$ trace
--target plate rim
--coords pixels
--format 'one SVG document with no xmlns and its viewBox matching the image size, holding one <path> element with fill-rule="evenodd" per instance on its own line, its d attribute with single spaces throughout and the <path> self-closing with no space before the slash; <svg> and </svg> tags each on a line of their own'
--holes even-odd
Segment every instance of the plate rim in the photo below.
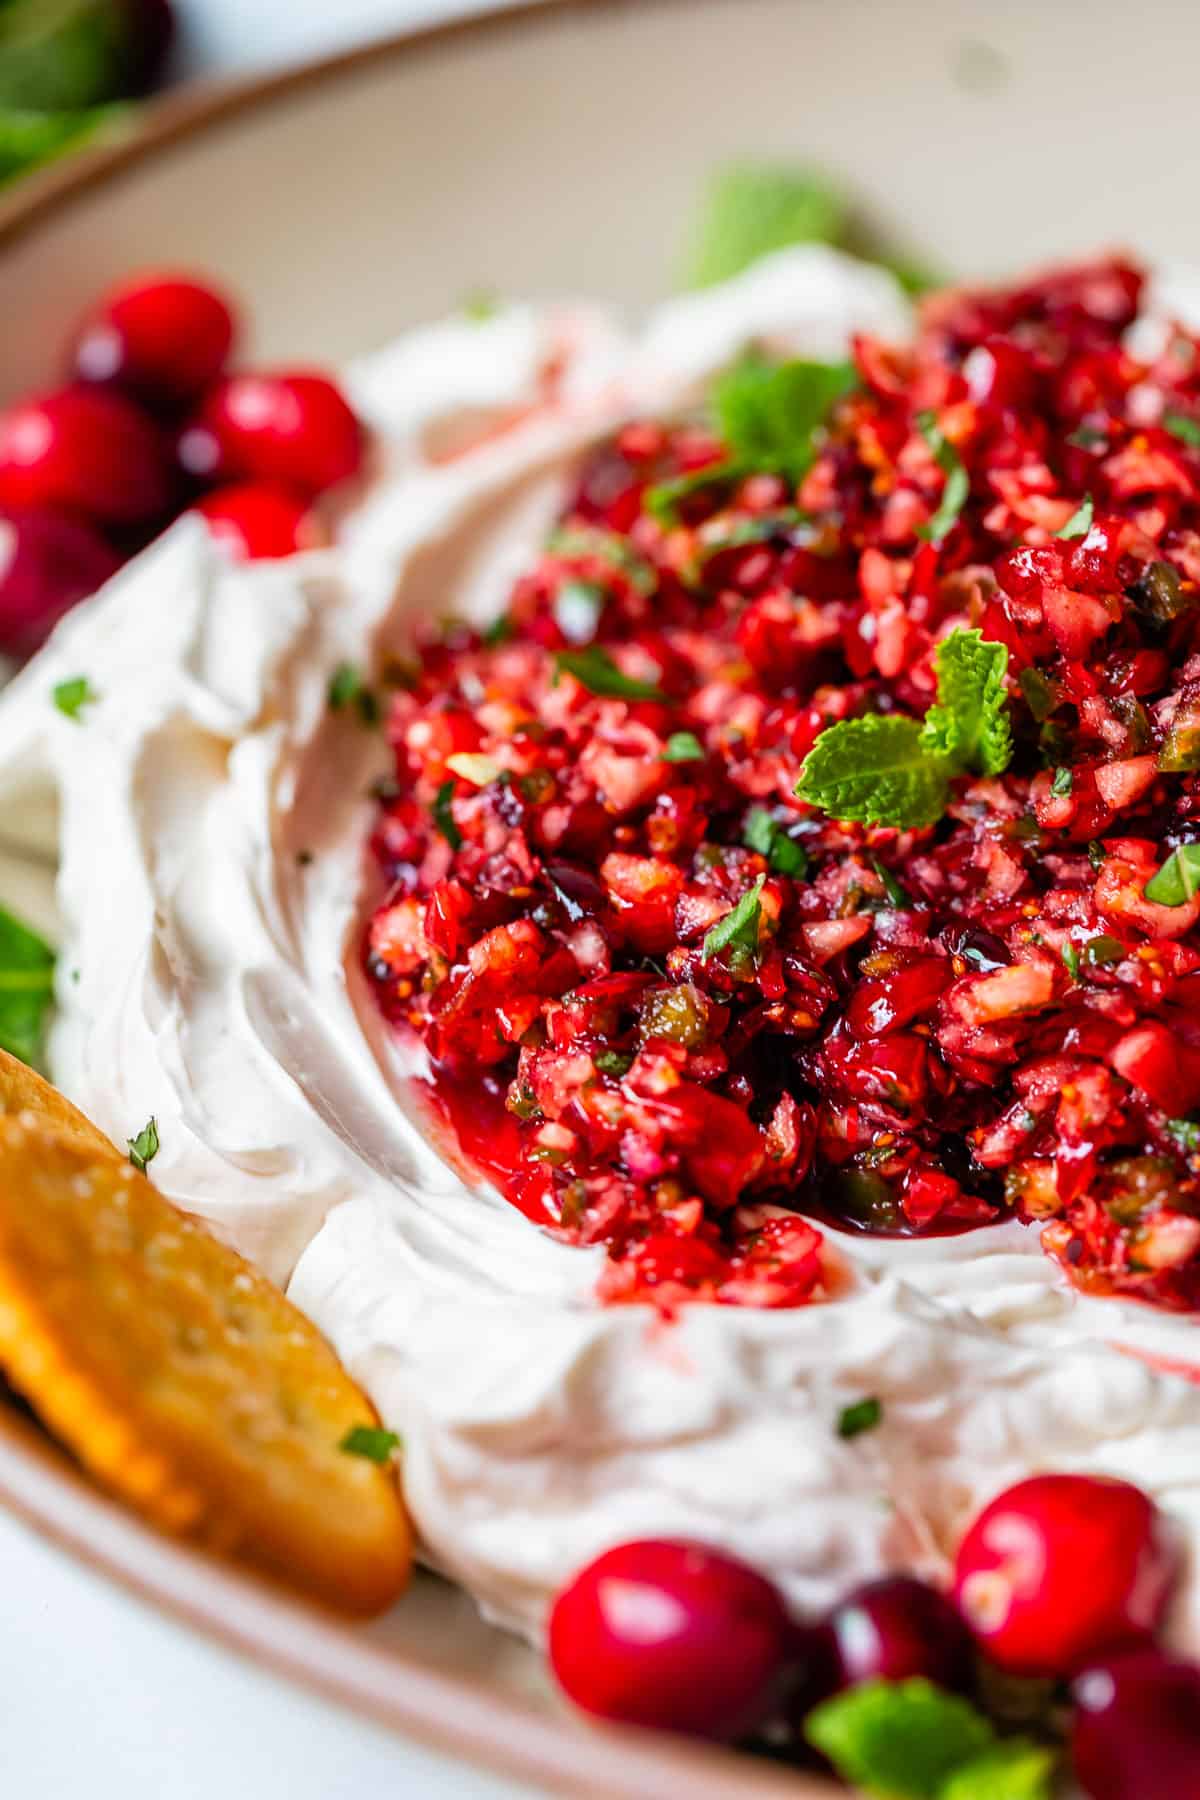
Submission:
<svg viewBox="0 0 1200 1800">
<path fill-rule="evenodd" d="M 512 1695 L 498 1695 L 479 1679 L 433 1667 L 403 1647 L 381 1644 L 328 1612 L 194 1545 L 164 1537 L 97 1487 L 35 1421 L 0 1397 L 0 1504 L 47 1540 L 178 1623 L 362 1718 L 500 1775 L 566 1794 L 586 1793 L 618 1800 L 676 1800 L 685 1781 L 691 1800 L 827 1800 L 841 1790 L 794 1767 L 758 1761 L 742 1753 L 647 1732 L 586 1723 L 570 1712 L 545 1714 Z M 572 14 L 619 15 L 646 7 L 695 4 L 697 0 L 521 0 L 470 15 L 412 26 L 363 44 L 265 72 L 198 83 L 142 104 L 135 129 L 109 142 L 82 149 L 19 180 L 0 199 L 0 250 L 9 247 L 104 186 L 175 146 L 378 64 L 559 25 Z"/>
</svg>

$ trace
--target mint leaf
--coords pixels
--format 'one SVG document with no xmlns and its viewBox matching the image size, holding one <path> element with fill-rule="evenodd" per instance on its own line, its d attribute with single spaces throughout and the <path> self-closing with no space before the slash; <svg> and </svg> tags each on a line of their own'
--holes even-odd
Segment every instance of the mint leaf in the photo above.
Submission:
<svg viewBox="0 0 1200 1800">
<path fill-rule="evenodd" d="M 837 1432 L 839 1437 L 848 1440 L 878 1426 L 883 1416 L 882 1402 L 876 1396 L 869 1396 L 842 1409 L 837 1420 Z"/>
<path fill-rule="evenodd" d="M 1191 447 L 1200 447 L 1200 423 L 1183 413 L 1172 411 L 1164 414 L 1162 421 L 1164 429 L 1172 435 Z"/>
<path fill-rule="evenodd" d="M 1092 496 L 1088 494 L 1068 521 L 1055 535 L 1059 540 L 1069 540 L 1085 537 L 1091 529 L 1094 515 L 1094 504 Z"/>
<path fill-rule="evenodd" d="M 496 648 L 507 642 L 513 637 L 515 629 L 511 616 L 502 613 L 481 631 L 481 643 L 488 648 Z"/>
<path fill-rule="evenodd" d="M 1069 796 L 1073 790 L 1073 771 L 1070 766 L 1062 765 L 1056 768 L 1051 784 L 1051 793 L 1058 797 Z"/>
<path fill-rule="evenodd" d="M 752 951 L 757 948 L 760 911 L 760 897 L 766 877 L 760 875 L 754 885 L 740 899 L 735 906 L 714 925 L 703 940 L 702 961 L 707 962 L 727 946 L 734 945 Z"/>
<path fill-rule="evenodd" d="M 709 179 L 703 210 L 685 272 L 686 287 L 701 288 L 732 279 L 762 257 L 793 244 L 811 242 L 831 244 L 843 243 L 849 228 L 848 210 L 842 196 L 821 175 L 784 166 L 741 162 L 717 170 Z"/>
<path fill-rule="evenodd" d="M 839 820 L 890 825 L 903 829 L 931 825 L 941 817 L 947 800 L 950 769 L 945 759 L 925 746 L 921 722 L 899 714 L 867 716 L 839 722 L 822 732 L 807 755 L 796 790 L 798 796 Z"/>
<path fill-rule="evenodd" d="M 932 412 L 922 412 L 915 421 L 923 436 L 935 461 L 946 477 L 940 504 L 928 523 L 920 529 L 919 535 L 924 539 L 938 543 L 947 535 L 957 520 L 970 492 L 969 477 L 956 449 L 945 437 Z"/>
<path fill-rule="evenodd" d="M 0 906 L 0 1047 L 27 1063 L 36 1064 L 41 1056 L 46 1022 L 53 998 L 54 953 L 46 943 L 5 909 Z"/>
<path fill-rule="evenodd" d="M 625 676 L 607 651 L 597 646 L 590 646 L 584 649 L 558 652 L 555 657 L 556 668 L 570 674 L 593 694 L 604 697 L 660 701 L 666 697 L 655 684 Z"/>
<path fill-rule="evenodd" d="M 455 780 L 451 778 L 440 784 L 431 809 L 434 821 L 441 835 L 454 851 L 460 849 L 463 841 L 461 833 L 453 817 L 451 803 L 455 788 Z"/>
<path fill-rule="evenodd" d="M 379 703 L 373 691 L 367 686 L 360 670 L 351 662 L 342 662 L 335 670 L 330 680 L 327 692 L 328 704 L 332 710 L 339 711 L 351 705 L 356 708 L 363 723 L 368 726 L 374 726 L 379 721 Z"/>
<path fill-rule="evenodd" d="M 939 1800 L 948 1779 L 995 1744 L 992 1726 L 967 1700 L 942 1690 L 921 1677 L 901 1682 L 873 1681 L 849 1689 L 818 1706 L 806 1719 L 805 1734 L 845 1780 L 887 1800 Z"/>
<path fill-rule="evenodd" d="M 857 374 L 851 363 L 826 364 L 798 358 L 776 363 L 752 351 L 719 378 L 713 387 L 712 402 L 720 431 L 733 459 L 744 468 L 781 474 L 794 484 L 813 460 L 813 434 L 825 420 L 834 404 L 856 386 Z"/>
<path fill-rule="evenodd" d="M 696 735 L 688 731 L 680 731 L 671 734 L 664 747 L 661 760 L 671 763 L 680 763 L 703 760 L 707 754 Z"/>
<path fill-rule="evenodd" d="M 65 680 L 55 685 L 52 691 L 53 702 L 59 711 L 69 718 L 78 720 L 81 710 L 84 706 L 95 702 L 98 696 L 85 675 Z"/>
<path fill-rule="evenodd" d="M 1057 1763 L 1053 1750 L 1020 1737 L 998 1743 L 956 1769 L 940 1789 L 937 1800 L 1053 1800 Z"/>
<path fill-rule="evenodd" d="M 642 499 L 643 510 L 669 531 L 679 524 L 682 506 L 692 498 L 709 490 L 734 484 L 750 472 L 744 465 L 733 461 L 721 461 L 658 484 L 646 490 Z"/>
<path fill-rule="evenodd" d="M 800 878 L 806 872 L 808 859 L 803 847 L 789 836 L 784 826 L 777 822 L 764 807 L 754 806 L 747 815 L 744 824 L 742 841 L 748 847 L 767 857 L 772 869 L 781 874 Z"/>
<path fill-rule="evenodd" d="M 130 1161 L 136 1170 L 144 1174 L 148 1165 L 159 1152 L 160 1143 L 156 1119 L 152 1116 L 135 1137 L 127 1140 Z"/>
<path fill-rule="evenodd" d="M 937 701 L 926 714 L 922 735 L 926 748 L 948 758 L 956 772 L 973 765 L 986 775 L 999 774 L 1007 765 L 1013 752 L 1005 682 L 1009 652 L 1003 644 L 983 639 L 978 630 L 955 629 L 939 644 L 934 658 L 938 678 Z"/>
<path fill-rule="evenodd" d="M 337 1446 L 344 1453 L 361 1457 L 380 1465 L 387 1464 L 402 1442 L 398 1434 L 380 1427 L 361 1425 L 350 1428 Z"/>
<path fill-rule="evenodd" d="M 912 901 L 905 889 L 890 870 L 877 858 L 871 857 L 871 864 L 883 887 L 885 896 L 891 907 L 898 909 L 911 907 Z"/>
<path fill-rule="evenodd" d="M 1173 850 L 1142 890 L 1146 898 L 1154 903 L 1170 907 L 1186 904 L 1200 888 L 1200 843 L 1187 843 Z"/>
<path fill-rule="evenodd" d="M 1183 1151 L 1190 1154 L 1200 1150 L 1200 1123 L 1181 1118 L 1166 1121 L 1164 1129 Z"/>
</svg>

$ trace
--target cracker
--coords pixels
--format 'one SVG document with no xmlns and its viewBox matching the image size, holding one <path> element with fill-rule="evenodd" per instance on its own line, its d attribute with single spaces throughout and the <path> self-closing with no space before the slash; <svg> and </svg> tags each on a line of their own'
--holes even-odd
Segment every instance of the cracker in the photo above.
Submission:
<svg viewBox="0 0 1200 1800">
<path fill-rule="evenodd" d="M 86 1147 L 120 1157 L 124 1156 L 86 1116 L 34 1069 L 8 1052 L 0 1050 L 0 1115 L 14 1115 L 27 1111 Z"/>
<path fill-rule="evenodd" d="M 93 1475 L 160 1527 L 253 1562 L 340 1609 L 363 1614 L 383 1609 L 400 1593 L 410 1570 L 411 1533 L 393 1470 L 338 1448 L 353 1427 L 377 1423 L 372 1408 L 316 1329 L 274 1286 L 113 1152 L 87 1141 L 59 1096 L 54 1119 L 36 1119 L 29 1105 L 0 1120 L 0 1367 L 51 1430 Z"/>
</svg>

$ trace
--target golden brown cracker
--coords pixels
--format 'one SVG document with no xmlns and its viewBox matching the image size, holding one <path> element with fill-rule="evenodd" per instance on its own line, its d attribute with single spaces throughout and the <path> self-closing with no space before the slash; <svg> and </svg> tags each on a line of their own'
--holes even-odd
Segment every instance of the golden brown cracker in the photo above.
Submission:
<svg viewBox="0 0 1200 1800">
<path fill-rule="evenodd" d="M 366 1614 L 382 1609 L 403 1590 L 411 1560 L 411 1534 L 393 1471 L 338 1448 L 350 1429 L 377 1421 L 371 1407 L 313 1325 L 270 1283 L 198 1221 L 182 1213 L 126 1162 L 80 1141 L 79 1132 L 36 1120 L 28 1107 L 0 1121 L 0 1367 L 50 1428 L 94 1475 L 161 1527 L 252 1560 L 338 1608 Z"/>
<path fill-rule="evenodd" d="M 28 1112 L 84 1145 L 120 1158 L 124 1155 L 82 1112 L 35 1070 L 8 1052 L 0 1050 L 0 1115 L 13 1115 Z"/>
</svg>

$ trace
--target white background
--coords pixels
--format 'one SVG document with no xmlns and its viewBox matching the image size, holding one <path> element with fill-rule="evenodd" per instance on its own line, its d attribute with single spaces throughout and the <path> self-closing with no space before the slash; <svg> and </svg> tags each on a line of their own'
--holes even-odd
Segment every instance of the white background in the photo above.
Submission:
<svg viewBox="0 0 1200 1800">
<path fill-rule="evenodd" d="M 6 1800 L 337 1800 L 518 1800 L 523 1790 L 429 1754 L 282 1683 L 172 1624 L 51 1547 L 0 1511 L 0 1562 L 4 1594 L 0 1650 L 0 1791 Z M 175 0 L 182 25 L 174 73 L 179 80 L 265 67 L 335 50 L 412 23 L 487 10 L 488 0 Z"/>
</svg>

